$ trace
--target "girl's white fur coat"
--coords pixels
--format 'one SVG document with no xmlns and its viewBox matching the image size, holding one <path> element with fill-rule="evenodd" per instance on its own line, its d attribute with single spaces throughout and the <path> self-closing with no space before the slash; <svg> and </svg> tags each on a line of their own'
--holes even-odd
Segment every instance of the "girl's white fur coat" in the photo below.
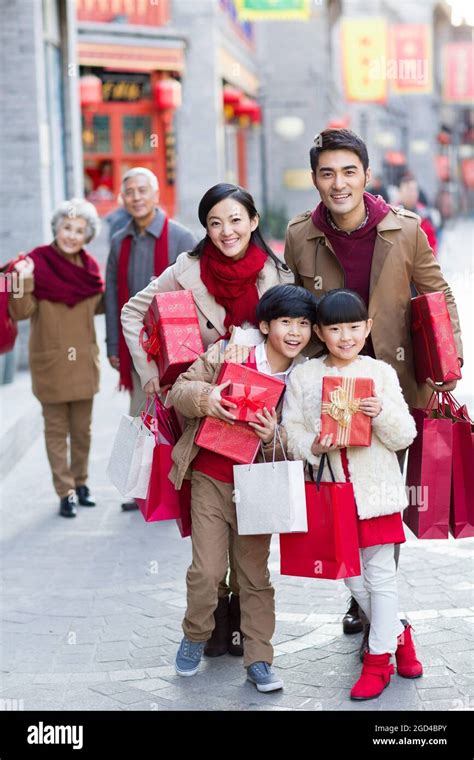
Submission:
<svg viewBox="0 0 474 760">
<path fill-rule="evenodd" d="M 328 367 L 324 363 L 324 357 L 310 360 L 296 368 L 291 374 L 285 395 L 283 410 L 283 424 L 287 431 L 289 452 L 296 459 L 301 459 L 318 466 L 320 458 L 311 454 L 311 446 L 320 429 L 322 386 L 322 376 L 347 376 L 374 379 L 375 393 L 382 401 L 382 410 L 378 416 L 372 419 L 372 442 L 370 447 L 347 447 L 347 454 L 350 477 L 353 486 L 359 517 L 366 519 L 402 511 L 407 505 L 406 490 L 395 451 L 409 447 L 416 435 L 416 427 L 403 396 L 395 370 L 385 362 L 366 356 L 361 356 L 345 368 Z M 340 452 L 335 450 L 328 454 L 337 483 L 345 481 Z M 323 475 L 324 482 L 331 480 L 327 466 Z"/>
</svg>

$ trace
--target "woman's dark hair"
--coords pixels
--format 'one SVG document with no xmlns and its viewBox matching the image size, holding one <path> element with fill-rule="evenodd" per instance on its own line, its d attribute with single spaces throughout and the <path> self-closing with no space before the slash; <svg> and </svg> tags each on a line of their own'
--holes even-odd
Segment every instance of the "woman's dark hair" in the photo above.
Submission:
<svg viewBox="0 0 474 760">
<path fill-rule="evenodd" d="M 281 317 L 306 318 L 310 321 L 311 325 L 316 324 L 316 318 L 318 301 L 314 295 L 304 288 L 296 285 L 284 284 L 286 285 L 277 285 L 270 288 L 264 293 L 258 303 L 256 312 L 257 322 L 264 321 L 268 323 Z"/>
<path fill-rule="evenodd" d="M 234 184 L 224 183 L 218 183 L 209 189 L 204 195 L 199 203 L 198 212 L 199 219 L 203 227 L 207 228 L 207 217 L 211 209 L 218 203 L 227 198 L 232 198 L 244 206 L 251 220 L 259 215 L 254 200 L 250 193 L 243 188 Z M 275 264 L 278 269 L 288 270 L 287 265 L 282 262 L 273 252 L 264 240 L 260 232 L 258 226 L 251 234 L 250 241 L 260 247 Z M 195 247 L 188 255 L 199 257 L 201 256 L 208 236 L 206 235 Z"/>
<path fill-rule="evenodd" d="M 367 306 L 359 294 L 352 290 L 340 288 L 328 291 L 319 301 L 317 308 L 316 323 L 319 326 L 329 326 L 335 324 L 368 321 L 368 315 Z"/>
<path fill-rule="evenodd" d="M 309 150 L 310 162 L 312 171 L 316 172 L 320 154 L 324 151 L 329 150 L 346 150 L 351 151 L 358 156 L 363 166 L 364 172 L 368 171 L 369 161 L 367 148 L 363 140 L 354 132 L 348 129 L 325 129 L 314 138 L 315 145 Z"/>
</svg>

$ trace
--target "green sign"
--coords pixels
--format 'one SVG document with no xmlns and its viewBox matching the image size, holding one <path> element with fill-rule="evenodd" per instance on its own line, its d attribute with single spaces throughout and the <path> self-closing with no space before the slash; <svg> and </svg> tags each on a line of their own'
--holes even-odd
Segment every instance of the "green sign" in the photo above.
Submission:
<svg viewBox="0 0 474 760">
<path fill-rule="evenodd" d="M 307 19 L 310 15 L 310 10 L 311 0 L 237 0 L 237 7 L 240 20 L 271 20 L 279 19 L 284 20 L 293 19 Z"/>
</svg>

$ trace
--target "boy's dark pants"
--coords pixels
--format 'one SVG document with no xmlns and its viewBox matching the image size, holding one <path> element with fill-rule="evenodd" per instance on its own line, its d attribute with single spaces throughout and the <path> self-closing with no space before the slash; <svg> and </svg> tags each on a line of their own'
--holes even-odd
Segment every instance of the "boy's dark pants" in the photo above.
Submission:
<svg viewBox="0 0 474 760">
<path fill-rule="evenodd" d="M 241 536 L 237 535 L 236 510 L 232 497 L 234 485 L 218 481 L 195 470 L 192 474 L 192 562 L 187 573 L 187 608 L 183 623 L 184 635 L 192 641 L 207 641 L 211 636 L 214 626 L 214 611 L 217 605 L 219 583 L 227 571 L 229 547 L 232 543 L 233 564 L 240 589 L 241 629 L 244 639 L 244 667 L 260 660 L 271 664 L 273 660 L 273 648 L 270 642 L 274 632 L 275 622 L 274 590 L 271 584 L 268 566 L 271 535 Z"/>
</svg>

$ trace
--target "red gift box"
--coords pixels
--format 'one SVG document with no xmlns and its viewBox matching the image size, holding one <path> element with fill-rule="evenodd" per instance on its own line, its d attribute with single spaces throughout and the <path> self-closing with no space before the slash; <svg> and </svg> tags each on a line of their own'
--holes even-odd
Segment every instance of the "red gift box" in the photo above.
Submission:
<svg viewBox="0 0 474 760">
<path fill-rule="evenodd" d="M 228 457 L 237 463 L 248 464 L 253 462 L 260 446 L 260 440 L 254 431 L 245 423 L 239 422 L 231 423 L 212 417 L 206 417 L 201 424 L 195 442 L 198 446 Z"/>
<path fill-rule="evenodd" d="M 436 382 L 445 382 L 461 379 L 461 371 L 449 313 L 446 302 L 445 294 L 441 291 L 418 296 L 412 299 L 412 316 L 411 327 L 416 379 L 418 383 L 425 383 L 427 376 Z"/>
<path fill-rule="evenodd" d="M 204 350 L 194 299 L 190 289 L 156 294 L 144 318 L 144 327 L 141 337 L 141 345 L 147 353 L 149 360 L 154 359 L 159 369 L 160 384 L 164 386 L 174 383 L 178 376 L 189 367 Z M 147 333 L 147 339 L 143 339 L 143 332 Z"/>
<path fill-rule="evenodd" d="M 374 383 L 372 379 L 364 378 L 325 376 L 322 382 L 321 440 L 325 435 L 332 433 L 333 437 L 333 442 L 340 446 L 370 446 L 372 430 L 371 425 L 371 418 L 358 410 L 361 399 L 374 396 Z"/>
<path fill-rule="evenodd" d="M 237 417 L 239 421 L 250 422 L 259 422 L 256 414 L 266 406 L 268 410 L 277 406 L 285 388 L 285 383 L 276 378 L 259 372 L 245 365 L 229 362 L 224 364 L 216 384 L 221 384 L 229 380 L 233 382 L 222 394 L 222 398 L 231 401 L 237 405 L 237 410 L 231 410 Z"/>
<path fill-rule="evenodd" d="M 285 388 L 285 384 L 276 378 L 259 372 L 245 365 L 229 362 L 224 364 L 217 380 L 217 386 L 231 379 L 232 385 L 228 388 L 236 390 L 237 394 L 229 393 L 227 388 L 221 398 L 227 398 L 238 405 L 238 410 L 229 410 L 237 415 L 240 420 L 233 424 L 211 417 L 206 417 L 202 422 L 195 441 L 197 445 L 225 456 L 241 464 L 253 463 L 260 445 L 260 440 L 254 431 L 246 423 L 250 421 L 259 422 L 254 413 L 265 406 L 269 409 L 277 406 Z"/>
</svg>

